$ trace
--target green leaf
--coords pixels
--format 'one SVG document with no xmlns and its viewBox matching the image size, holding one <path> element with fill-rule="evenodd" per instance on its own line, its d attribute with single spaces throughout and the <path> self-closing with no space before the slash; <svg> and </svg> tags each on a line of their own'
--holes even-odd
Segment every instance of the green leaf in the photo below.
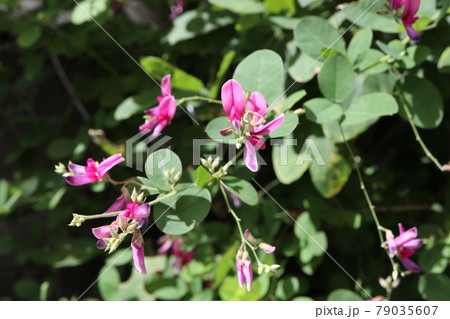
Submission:
<svg viewBox="0 0 450 319">
<path fill-rule="evenodd" d="M 369 28 L 364 28 L 357 31 L 354 35 L 350 42 L 347 52 L 348 52 L 348 57 L 353 64 L 358 64 L 364 57 L 367 52 L 370 48 L 372 42 L 373 34 L 372 30 Z"/>
<path fill-rule="evenodd" d="M 178 277 L 174 278 L 159 278 L 153 281 L 145 287 L 160 300 L 179 300 L 183 298 L 187 294 L 188 290 L 187 285 Z"/>
<path fill-rule="evenodd" d="M 146 161 L 145 170 L 147 178 L 151 181 L 153 185 L 161 190 L 166 191 L 170 191 L 172 186 L 168 184 L 167 178 L 164 174 L 164 171 L 168 171 L 173 170 L 172 177 L 179 173 L 182 174 L 182 166 L 181 162 L 179 158 L 175 153 L 168 149 L 162 149 L 154 152 L 149 155 Z"/>
<path fill-rule="evenodd" d="M 392 15 L 382 15 L 377 13 L 377 11 L 382 11 L 386 10 L 386 8 L 383 1 L 363 0 L 362 1 L 354 2 L 346 4 L 343 10 L 345 16 L 349 20 L 357 25 L 361 27 L 367 27 L 371 29 L 376 31 L 380 31 L 388 33 L 397 33 L 398 31 L 397 27 L 398 25 L 392 17 Z"/>
<path fill-rule="evenodd" d="M 396 100 L 390 95 L 386 93 L 377 92 L 379 93 L 371 93 L 363 96 L 353 101 L 349 107 L 344 113 L 345 117 L 342 123 L 342 126 L 349 126 L 354 125 L 361 124 L 367 121 L 380 116 L 391 115 L 398 113 L 398 106 Z"/>
<path fill-rule="evenodd" d="M 346 58 L 339 55 L 335 55 L 326 60 L 318 76 L 319 89 L 326 98 L 334 102 L 342 102 L 352 91 L 355 80 L 355 76 L 353 72 L 353 68 Z"/>
<path fill-rule="evenodd" d="M 294 228 L 294 232 L 295 236 L 299 239 L 300 243 L 300 259 L 303 264 L 307 264 L 311 262 L 314 257 L 318 257 L 323 255 L 327 249 L 328 245 L 326 234 L 322 231 L 319 231 L 316 226 L 311 217 L 309 212 L 303 212 L 297 219 Z"/>
<path fill-rule="evenodd" d="M 202 166 L 199 166 L 194 172 L 194 177 L 198 186 L 201 188 L 205 188 L 208 184 L 211 181 L 212 177 L 211 173 Z"/>
<path fill-rule="evenodd" d="M 299 291 L 300 285 L 300 283 L 297 277 L 291 276 L 287 276 L 278 281 L 275 292 L 275 295 L 278 299 L 283 300 L 289 300 L 293 298 Z"/>
<path fill-rule="evenodd" d="M 449 73 L 450 71 L 450 47 L 447 47 L 442 53 L 438 61 L 437 67 L 439 68 L 441 72 Z"/>
<path fill-rule="evenodd" d="M 327 301 L 363 301 L 362 297 L 354 292 L 350 290 L 344 289 L 337 289 L 330 293 L 330 294 L 327 299 Z"/>
<path fill-rule="evenodd" d="M 323 98 L 314 98 L 304 103 L 304 110 L 305 108 L 307 118 L 311 121 L 316 123 L 321 124 L 332 122 L 338 120 L 342 115 L 342 110 L 341 105 L 335 104 L 328 100 Z"/>
<path fill-rule="evenodd" d="M 306 95 L 306 91 L 304 90 L 300 90 L 296 92 L 295 92 L 292 94 L 284 101 L 280 110 L 280 112 L 285 112 L 289 110 L 299 101 Z"/>
<path fill-rule="evenodd" d="M 210 12 L 195 10 L 189 10 L 180 15 L 173 21 L 173 25 L 166 37 L 166 39 L 171 46 L 176 44 L 181 41 L 191 39 L 201 35 L 206 34 L 223 27 L 232 24 L 234 20 L 232 16 L 226 15 L 221 12 Z"/>
<path fill-rule="evenodd" d="M 105 266 L 100 270 L 100 274 L 97 285 L 100 293 L 103 299 L 107 301 L 112 301 L 117 300 L 117 294 L 119 291 L 120 279 L 120 275 L 116 267 Z"/>
<path fill-rule="evenodd" d="M 225 176 L 222 180 L 227 187 L 229 191 L 239 197 L 242 201 L 248 205 L 253 206 L 258 203 L 258 194 L 254 187 L 248 182 L 242 179 L 238 178 L 234 176 Z"/>
<path fill-rule="evenodd" d="M 381 52 L 377 50 L 373 49 L 369 49 L 363 59 L 358 65 L 358 70 L 363 71 L 367 74 L 374 74 L 381 73 L 387 70 L 388 66 L 387 62 L 380 62 L 381 59 L 384 58 L 384 54 Z"/>
<path fill-rule="evenodd" d="M 401 60 L 395 62 L 394 66 L 401 68 L 411 69 L 419 65 L 425 61 L 430 54 L 431 52 L 430 48 L 424 46 L 418 45 L 414 45 L 416 46 L 411 46 L 406 49 L 406 54 L 401 57 Z"/>
<path fill-rule="evenodd" d="M 3 179 L 1 179 L 0 182 L 0 207 L 2 207 L 6 202 L 8 196 L 8 192 L 9 186 L 7 181 Z"/>
<path fill-rule="evenodd" d="M 259 300 L 262 296 L 261 297 L 262 292 L 262 288 L 260 283 L 258 279 L 253 281 L 252 284 L 251 290 L 249 293 L 245 287 L 240 287 L 237 280 L 235 276 L 232 277 L 228 276 L 224 280 L 220 286 L 218 292 L 221 299 L 225 301 L 255 301 Z"/>
<path fill-rule="evenodd" d="M 342 127 L 345 137 L 348 140 L 352 139 L 366 131 L 366 130 L 378 120 L 378 117 L 356 125 L 346 126 Z M 323 132 L 326 137 L 330 140 L 336 143 L 340 143 L 345 142 L 341 135 L 339 127 L 339 123 L 337 121 L 328 123 L 322 125 Z"/>
<path fill-rule="evenodd" d="M 153 216 L 158 228 L 167 234 L 174 235 L 181 235 L 190 231 L 202 221 L 205 219 L 209 212 L 211 204 L 211 196 L 208 190 L 202 189 L 197 186 L 189 184 L 179 184 L 176 189 L 180 189 L 176 195 L 169 197 L 154 205 Z M 161 194 L 158 198 L 163 197 L 165 194 Z M 185 191 L 181 189 L 186 188 Z"/>
<path fill-rule="evenodd" d="M 127 119 L 139 112 L 142 112 L 152 106 L 156 105 L 157 101 L 156 97 L 159 95 L 159 87 L 155 85 L 151 91 L 147 91 L 135 96 L 131 96 L 122 101 L 117 107 L 114 113 L 114 119 L 118 121 Z"/>
<path fill-rule="evenodd" d="M 404 45 L 398 40 L 394 40 L 395 42 L 391 41 L 388 45 L 377 39 L 376 43 L 379 48 L 386 54 L 397 60 L 401 59 L 401 53 L 404 49 Z M 400 46 L 395 44 L 396 43 L 400 43 Z"/>
<path fill-rule="evenodd" d="M 263 13 L 265 10 L 265 6 L 261 3 L 254 0 L 208 0 L 208 2 L 220 8 L 229 10 L 236 13 L 247 14 L 254 14 Z"/>
<path fill-rule="evenodd" d="M 275 174 L 280 182 L 287 185 L 292 183 L 301 178 L 308 169 L 311 163 L 308 153 L 309 147 L 306 141 L 300 151 L 298 150 L 301 145 L 294 146 L 292 142 L 300 139 L 294 140 L 292 134 L 284 138 L 281 144 L 274 144 L 272 150 L 272 160 Z"/>
<path fill-rule="evenodd" d="M 210 90 L 210 97 L 212 98 L 216 98 L 218 94 L 220 85 L 222 84 L 225 76 L 236 54 L 237 53 L 233 50 L 232 50 L 225 54 L 225 55 L 222 60 L 218 72 L 217 70 L 216 79 Z"/>
<path fill-rule="evenodd" d="M 341 53 L 345 54 L 344 42 L 335 28 L 326 20 L 322 18 L 313 16 L 306 16 L 308 17 L 301 18 L 294 31 L 294 36 L 297 46 L 304 52 L 315 59 L 321 58 L 325 49 L 326 50 L 330 48 L 334 49 Z"/>
<path fill-rule="evenodd" d="M 32 46 L 38 41 L 41 36 L 42 32 L 41 28 L 38 26 L 29 26 L 20 31 L 18 35 L 17 42 L 20 47 L 24 48 L 28 48 Z"/>
<path fill-rule="evenodd" d="M 441 274 L 424 274 L 419 279 L 418 286 L 418 290 L 420 294 L 425 300 L 434 301 L 448 301 L 450 294 L 450 278 L 445 275 Z"/>
<path fill-rule="evenodd" d="M 207 124 L 205 131 L 208 136 L 212 139 L 218 142 L 225 144 L 235 144 L 235 139 L 233 135 L 234 134 L 231 134 L 227 136 L 223 136 L 219 133 L 221 129 L 222 130 L 231 126 L 231 122 L 229 121 L 228 117 L 224 116 L 225 117 L 219 117 L 214 119 Z"/>
<path fill-rule="evenodd" d="M 109 3 L 109 0 L 85 0 L 79 2 L 75 7 L 72 13 L 71 19 L 73 24 L 79 25 L 91 20 L 94 18 L 107 11 Z"/>
<path fill-rule="evenodd" d="M 214 277 L 213 287 L 216 288 L 220 285 L 230 270 L 234 268 L 235 262 L 235 256 L 240 243 L 236 242 L 235 242 L 232 247 L 231 247 L 223 254 L 217 267 L 216 270 Z"/>
<path fill-rule="evenodd" d="M 282 96 L 284 91 L 284 68 L 282 59 L 276 52 L 269 50 L 258 50 L 248 56 L 238 64 L 233 75 L 233 79 L 240 83 L 244 90 L 248 92 L 252 92 L 256 91 L 262 94 L 265 98 L 270 109 L 273 105 L 282 102 L 279 100 Z"/>
<path fill-rule="evenodd" d="M 352 170 L 351 166 L 342 154 L 339 148 L 335 146 L 332 142 L 325 138 L 316 138 L 314 141 L 318 149 L 321 156 L 321 160 L 315 156 L 315 160 L 312 163 L 310 169 L 310 173 L 313 184 L 318 192 L 325 198 L 331 198 L 339 193 L 347 181 L 350 175 Z"/>
<path fill-rule="evenodd" d="M 48 209 L 51 210 L 52 210 L 57 207 L 57 206 L 67 190 L 65 187 L 61 187 L 63 188 L 59 188 L 53 195 L 50 200 L 48 204 Z"/>
<path fill-rule="evenodd" d="M 287 11 L 293 13 L 295 13 L 296 9 L 295 8 L 295 0 L 264 0 L 264 4 L 267 9 L 273 13 L 277 14 L 282 12 L 286 10 Z"/>
<path fill-rule="evenodd" d="M 269 19 L 269 21 L 278 26 L 284 29 L 290 30 L 294 30 L 294 29 L 297 24 L 299 20 L 299 18 L 289 18 L 282 16 L 270 16 Z"/>
<path fill-rule="evenodd" d="M 66 138 L 57 138 L 59 139 L 54 139 L 47 147 L 46 152 L 49 157 L 54 160 L 60 160 L 69 157 L 69 156 L 72 152 L 74 147 L 74 142 L 72 139 Z"/>
<path fill-rule="evenodd" d="M 289 62 L 288 72 L 292 79 L 297 82 L 301 83 L 305 83 L 311 80 L 318 72 L 324 63 L 311 57 L 305 53 L 301 52 L 296 54 Z"/>
<path fill-rule="evenodd" d="M 283 137 L 293 132 L 298 125 L 299 121 L 298 115 L 293 113 L 285 113 L 285 117 L 281 125 L 274 131 L 267 135 L 265 135 L 269 138 L 274 138 Z"/>
<path fill-rule="evenodd" d="M 140 63 L 145 70 L 152 76 L 157 80 L 160 81 L 165 75 L 170 74 L 172 75 L 171 80 L 171 86 L 178 89 L 193 92 L 197 92 L 203 88 L 204 86 L 201 80 L 172 65 L 164 60 L 158 57 L 152 56 L 148 56 L 141 59 Z"/>
<path fill-rule="evenodd" d="M 437 128 L 443 120 L 444 113 L 443 108 L 443 100 L 438 89 L 434 85 L 434 84 L 426 79 L 422 79 L 414 76 L 408 76 L 401 80 L 399 86 L 405 100 L 413 116 L 413 120 L 416 126 L 426 129 Z M 403 118 L 407 118 L 404 112 L 402 107 L 400 110 L 400 114 Z"/>
</svg>

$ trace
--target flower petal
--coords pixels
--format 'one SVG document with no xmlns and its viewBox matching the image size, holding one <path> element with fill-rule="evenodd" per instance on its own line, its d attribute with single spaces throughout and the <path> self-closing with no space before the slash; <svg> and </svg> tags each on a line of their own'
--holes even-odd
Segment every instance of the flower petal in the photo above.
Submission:
<svg viewBox="0 0 450 319">
<path fill-rule="evenodd" d="M 253 276 L 253 271 L 251 263 L 244 263 L 243 268 L 243 274 L 246 282 L 246 286 L 248 291 L 251 291 L 251 287 Z"/>
<path fill-rule="evenodd" d="M 252 132 L 251 133 L 255 135 L 264 135 L 268 134 L 272 132 L 279 127 L 282 123 L 284 119 L 284 113 L 282 113 L 276 118 L 270 122 L 260 127 Z"/>
<path fill-rule="evenodd" d="M 126 161 L 125 160 L 120 152 L 109 157 L 101 162 L 98 167 L 98 173 L 101 178 L 103 177 L 106 172 L 116 165 L 124 161 Z"/>
<path fill-rule="evenodd" d="M 415 227 L 414 227 L 410 229 L 406 231 L 405 231 L 395 238 L 396 245 L 399 247 L 403 246 L 406 243 L 416 238 L 418 234 L 417 228 Z"/>
<path fill-rule="evenodd" d="M 161 81 L 161 92 L 163 97 L 166 96 L 170 96 L 171 94 L 171 75 L 169 74 L 165 76 L 164 76 Z"/>
<path fill-rule="evenodd" d="M 146 203 L 142 205 L 135 211 L 133 218 L 147 218 L 150 214 L 150 207 L 149 203 Z"/>
<path fill-rule="evenodd" d="M 251 115 L 251 118 L 256 121 L 262 119 L 260 118 L 264 119 L 267 111 L 267 103 L 264 97 L 261 93 L 257 92 L 253 92 L 250 96 L 248 100 L 248 109 L 258 114 L 259 114 L 259 118 L 256 114 Z"/>
<path fill-rule="evenodd" d="M 245 142 L 244 158 L 244 162 L 247 167 L 252 171 L 255 172 L 258 170 L 258 166 L 256 150 L 255 146 L 253 146 L 251 142 L 247 139 Z"/>
<path fill-rule="evenodd" d="M 421 268 L 416 264 L 408 258 L 402 258 L 400 260 L 404 266 L 406 268 L 411 271 L 416 272 L 421 272 Z"/>
<path fill-rule="evenodd" d="M 238 282 L 240 287 L 243 287 L 245 280 L 243 271 L 243 267 L 237 259 L 236 262 L 236 266 Z"/>
<path fill-rule="evenodd" d="M 421 38 L 414 28 L 413 28 L 411 24 L 406 24 L 404 25 L 407 33 L 410 39 L 416 42 L 420 41 Z"/>
<path fill-rule="evenodd" d="M 72 163 L 68 164 L 69 171 L 77 175 L 85 175 L 86 173 L 86 171 L 85 166 L 80 165 Z"/>
<path fill-rule="evenodd" d="M 137 272 L 141 273 L 142 274 L 146 274 L 145 258 L 143 241 L 140 233 L 133 235 L 133 237 L 131 245 L 133 257 L 134 264 Z"/>
<path fill-rule="evenodd" d="M 397 253 L 397 246 L 394 238 L 390 236 L 388 236 L 387 239 L 388 246 L 390 254 L 392 255 L 396 255 Z"/>
<path fill-rule="evenodd" d="M 97 228 L 92 228 L 92 232 L 95 237 L 99 239 L 106 238 L 112 238 L 110 227 L 113 228 L 115 228 L 108 225 L 104 225 L 106 226 L 95 227 Z"/>
<path fill-rule="evenodd" d="M 86 184 L 98 181 L 100 179 L 94 179 L 86 175 L 82 175 L 84 176 L 69 176 L 65 177 L 67 183 L 71 184 L 69 185 L 77 186 Z"/>
<path fill-rule="evenodd" d="M 261 139 L 257 137 L 250 137 L 252 138 L 248 138 L 248 141 L 257 148 L 260 149 L 264 150 L 265 148 L 265 142 Z"/>
<path fill-rule="evenodd" d="M 403 245 L 403 248 L 410 249 L 414 249 L 412 250 L 419 248 L 423 243 L 423 239 L 413 239 Z"/>
<path fill-rule="evenodd" d="M 229 80 L 222 86 L 221 95 L 222 103 L 226 114 L 232 122 L 236 119 L 240 121 L 245 112 L 245 97 L 244 92 L 240 84 L 234 80 Z"/>
<path fill-rule="evenodd" d="M 165 96 L 161 101 L 159 105 L 159 116 L 164 118 L 166 121 L 170 122 L 173 118 L 176 111 L 176 102 L 174 97 L 172 96 Z"/>
</svg>

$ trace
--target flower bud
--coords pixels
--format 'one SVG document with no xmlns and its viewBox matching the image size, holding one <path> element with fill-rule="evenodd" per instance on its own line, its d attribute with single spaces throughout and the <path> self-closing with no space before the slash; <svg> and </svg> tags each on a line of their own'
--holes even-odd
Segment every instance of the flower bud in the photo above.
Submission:
<svg viewBox="0 0 450 319">
<path fill-rule="evenodd" d="M 263 250 L 267 253 L 269 254 L 274 252 L 276 248 L 275 246 L 272 246 L 266 243 L 260 243 L 259 246 L 259 248 Z"/>
<path fill-rule="evenodd" d="M 60 174 L 64 176 L 64 175 L 69 173 L 66 169 L 65 165 L 62 163 L 57 164 L 59 165 L 55 165 L 55 169 L 54 171 L 58 174 Z"/>
</svg>

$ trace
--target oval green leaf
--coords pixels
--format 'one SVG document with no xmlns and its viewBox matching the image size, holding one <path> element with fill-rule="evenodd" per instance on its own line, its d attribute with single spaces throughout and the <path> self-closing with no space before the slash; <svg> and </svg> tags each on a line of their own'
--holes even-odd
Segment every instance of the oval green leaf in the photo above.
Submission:
<svg viewBox="0 0 450 319">
<path fill-rule="evenodd" d="M 257 205 L 258 201 L 258 194 L 254 187 L 248 182 L 242 179 L 232 176 L 225 176 L 222 180 L 227 187 L 229 191 L 241 199 L 245 203 L 251 206 Z"/>
<path fill-rule="evenodd" d="M 351 93 L 355 82 L 355 77 L 352 66 L 345 57 L 338 55 L 334 55 L 327 59 L 322 68 L 318 76 L 319 89 L 326 98 L 334 102 L 341 102 Z"/>
<path fill-rule="evenodd" d="M 245 91 L 252 92 L 256 91 L 262 94 L 265 98 L 268 104 L 269 108 L 274 105 L 281 102 L 280 98 L 282 97 L 284 90 L 284 68 L 282 59 L 276 52 L 269 50 L 258 50 L 246 57 L 238 66 L 237 66 L 232 78 L 239 82 Z"/>
<path fill-rule="evenodd" d="M 176 188 L 181 190 L 176 195 L 167 198 L 156 204 L 155 205 L 153 211 L 153 217 L 158 228 L 166 234 L 175 235 L 182 235 L 192 230 L 197 225 L 206 218 L 209 212 L 211 204 L 211 195 L 207 189 L 202 189 L 195 185 L 187 184 L 179 184 Z M 160 197 L 164 196 L 166 194 L 161 194 Z"/>
<path fill-rule="evenodd" d="M 348 109 L 344 112 L 345 117 L 342 123 L 342 126 L 348 126 L 361 124 L 376 117 L 396 114 L 398 111 L 398 105 L 395 99 L 389 94 L 380 92 L 376 92 L 365 95 L 353 101 L 350 105 Z"/>
<path fill-rule="evenodd" d="M 145 172 L 147 177 L 151 182 L 154 186 L 163 191 L 170 191 L 171 187 L 166 179 L 168 178 L 164 175 L 164 171 L 169 171 L 173 170 L 173 176 L 179 173 L 182 174 L 182 166 L 181 162 L 179 158 L 175 153 L 168 149 L 162 149 L 154 152 L 149 155 L 146 161 L 145 166 Z"/>
<path fill-rule="evenodd" d="M 227 136 L 222 136 L 219 132 L 224 129 L 230 127 L 231 127 L 231 123 L 228 118 L 229 117 L 223 116 L 225 117 L 219 117 L 214 119 L 207 124 L 205 131 L 208 136 L 212 139 L 218 142 L 225 144 L 233 144 L 235 143 L 235 139 L 233 135 L 234 134 L 231 134 Z"/>
<path fill-rule="evenodd" d="M 306 115 L 309 120 L 319 124 L 329 123 L 338 120 L 342 115 L 342 110 L 341 105 L 335 104 L 328 100 L 323 98 L 314 98 L 304 103 L 304 108 L 306 112 Z"/>
<path fill-rule="evenodd" d="M 322 18 L 313 16 L 309 16 L 300 19 L 294 30 L 294 36 L 297 46 L 304 52 L 315 59 L 321 58 L 325 50 L 333 49 L 345 55 L 344 42 L 336 29 L 326 20 Z"/>
</svg>

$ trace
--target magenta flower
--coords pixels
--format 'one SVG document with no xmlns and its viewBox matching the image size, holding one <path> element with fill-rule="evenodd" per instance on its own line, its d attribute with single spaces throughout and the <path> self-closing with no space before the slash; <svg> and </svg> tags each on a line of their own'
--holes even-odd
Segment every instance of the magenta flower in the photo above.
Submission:
<svg viewBox="0 0 450 319">
<path fill-rule="evenodd" d="M 270 254 L 274 252 L 276 248 L 275 246 L 272 246 L 268 244 L 263 242 L 258 245 L 258 247 L 267 253 Z"/>
<path fill-rule="evenodd" d="M 135 267 L 139 273 L 146 274 L 146 270 L 144 260 L 144 243 L 142 238 L 141 231 L 145 226 L 150 213 L 150 205 L 147 203 L 140 205 L 136 202 L 127 202 L 125 210 L 116 216 L 116 220 L 109 225 L 100 226 L 92 229 L 93 235 L 98 239 L 97 244 L 97 248 L 104 249 L 108 247 L 107 241 L 114 237 L 114 233 L 118 237 L 117 233 L 120 227 L 125 232 L 133 234 L 131 245 Z M 130 226 L 133 221 L 137 222 L 137 227 L 130 231 L 128 230 L 128 226 Z"/>
<path fill-rule="evenodd" d="M 171 20 L 175 20 L 182 12 L 183 14 L 184 5 L 184 1 L 182 0 L 177 0 L 176 4 L 175 5 L 171 5 L 170 8 L 171 12 L 170 17 Z"/>
<path fill-rule="evenodd" d="M 170 265 L 174 268 L 174 274 L 177 275 L 184 266 L 191 262 L 194 257 L 194 251 L 189 251 L 181 250 L 180 247 L 183 241 L 181 238 L 175 238 L 175 239 L 171 236 L 166 234 L 158 239 L 158 244 L 162 245 L 158 250 L 158 254 L 162 255 L 167 253 L 172 248 L 172 254 L 175 258 L 175 261 Z"/>
<path fill-rule="evenodd" d="M 91 158 L 87 159 L 87 166 L 84 166 L 71 163 L 68 166 L 71 175 L 65 175 L 65 178 L 68 183 L 72 185 L 77 186 L 94 182 L 100 181 L 104 176 L 111 168 L 125 160 L 122 156 L 123 155 L 119 153 L 111 156 L 101 162 L 100 164 Z"/>
<path fill-rule="evenodd" d="M 149 140 L 152 140 L 158 136 L 165 126 L 167 126 L 172 120 L 175 114 L 176 108 L 176 104 L 175 97 L 171 93 L 171 87 L 170 83 L 171 79 L 171 75 L 169 74 L 164 77 L 161 82 L 161 92 L 162 96 L 159 96 L 157 99 L 159 103 L 158 106 L 152 108 L 146 111 L 146 122 L 139 127 L 140 131 L 147 130 L 154 130 Z"/>
<path fill-rule="evenodd" d="M 420 247 L 423 243 L 423 239 L 417 239 L 418 231 L 416 227 L 414 227 L 406 231 L 404 229 L 403 225 L 400 223 L 398 224 L 400 235 L 394 238 L 392 234 L 388 234 L 387 239 L 388 246 L 390 254 L 398 257 L 404 266 L 409 270 L 415 272 L 419 272 L 422 270 L 419 266 L 409 259 L 414 253 L 416 249 Z"/>
<path fill-rule="evenodd" d="M 145 258 L 144 249 L 144 242 L 142 236 L 140 232 L 133 234 L 131 245 L 134 264 L 137 272 L 138 272 L 142 274 L 146 274 Z"/>
<path fill-rule="evenodd" d="M 256 149 L 265 149 L 265 142 L 259 137 L 271 133 L 281 125 L 284 119 L 284 113 L 265 125 L 265 118 L 267 110 L 267 104 L 265 98 L 258 92 L 252 92 L 247 102 L 247 112 L 246 109 L 246 104 L 244 92 L 240 84 L 233 80 L 229 80 L 223 85 L 221 94 L 223 106 L 226 114 L 232 124 L 232 126 L 220 131 L 221 136 L 226 136 L 233 133 L 235 135 L 238 148 L 243 144 L 245 148 L 244 153 L 244 162 L 250 170 L 256 172 L 258 169 L 258 165 L 256 153 Z"/>
<path fill-rule="evenodd" d="M 397 10 L 403 6 L 404 6 L 404 10 L 401 17 L 404 26 L 410 39 L 416 42 L 420 40 L 420 36 L 417 33 L 412 26 L 419 18 L 415 16 L 420 6 L 420 0 L 390 0 L 391 9 Z"/>
<path fill-rule="evenodd" d="M 185 251 L 180 249 L 180 244 L 181 246 L 182 240 L 180 239 L 175 239 L 175 240 L 172 247 L 172 253 L 175 258 L 176 258 L 174 262 L 171 266 L 175 268 L 174 273 L 176 276 L 182 268 L 190 262 L 191 262 L 194 257 L 194 251 Z"/>
<path fill-rule="evenodd" d="M 236 256 L 236 266 L 238 282 L 241 288 L 242 287 L 243 287 L 245 282 L 246 283 L 246 287 L 248 291 L 251 291 L 251 286 L 253 278 L 253 271 L 251 261 L 248 253 L 247 250 L 242 250 L 240 247 L 239 249 Z"/>
</svg>

